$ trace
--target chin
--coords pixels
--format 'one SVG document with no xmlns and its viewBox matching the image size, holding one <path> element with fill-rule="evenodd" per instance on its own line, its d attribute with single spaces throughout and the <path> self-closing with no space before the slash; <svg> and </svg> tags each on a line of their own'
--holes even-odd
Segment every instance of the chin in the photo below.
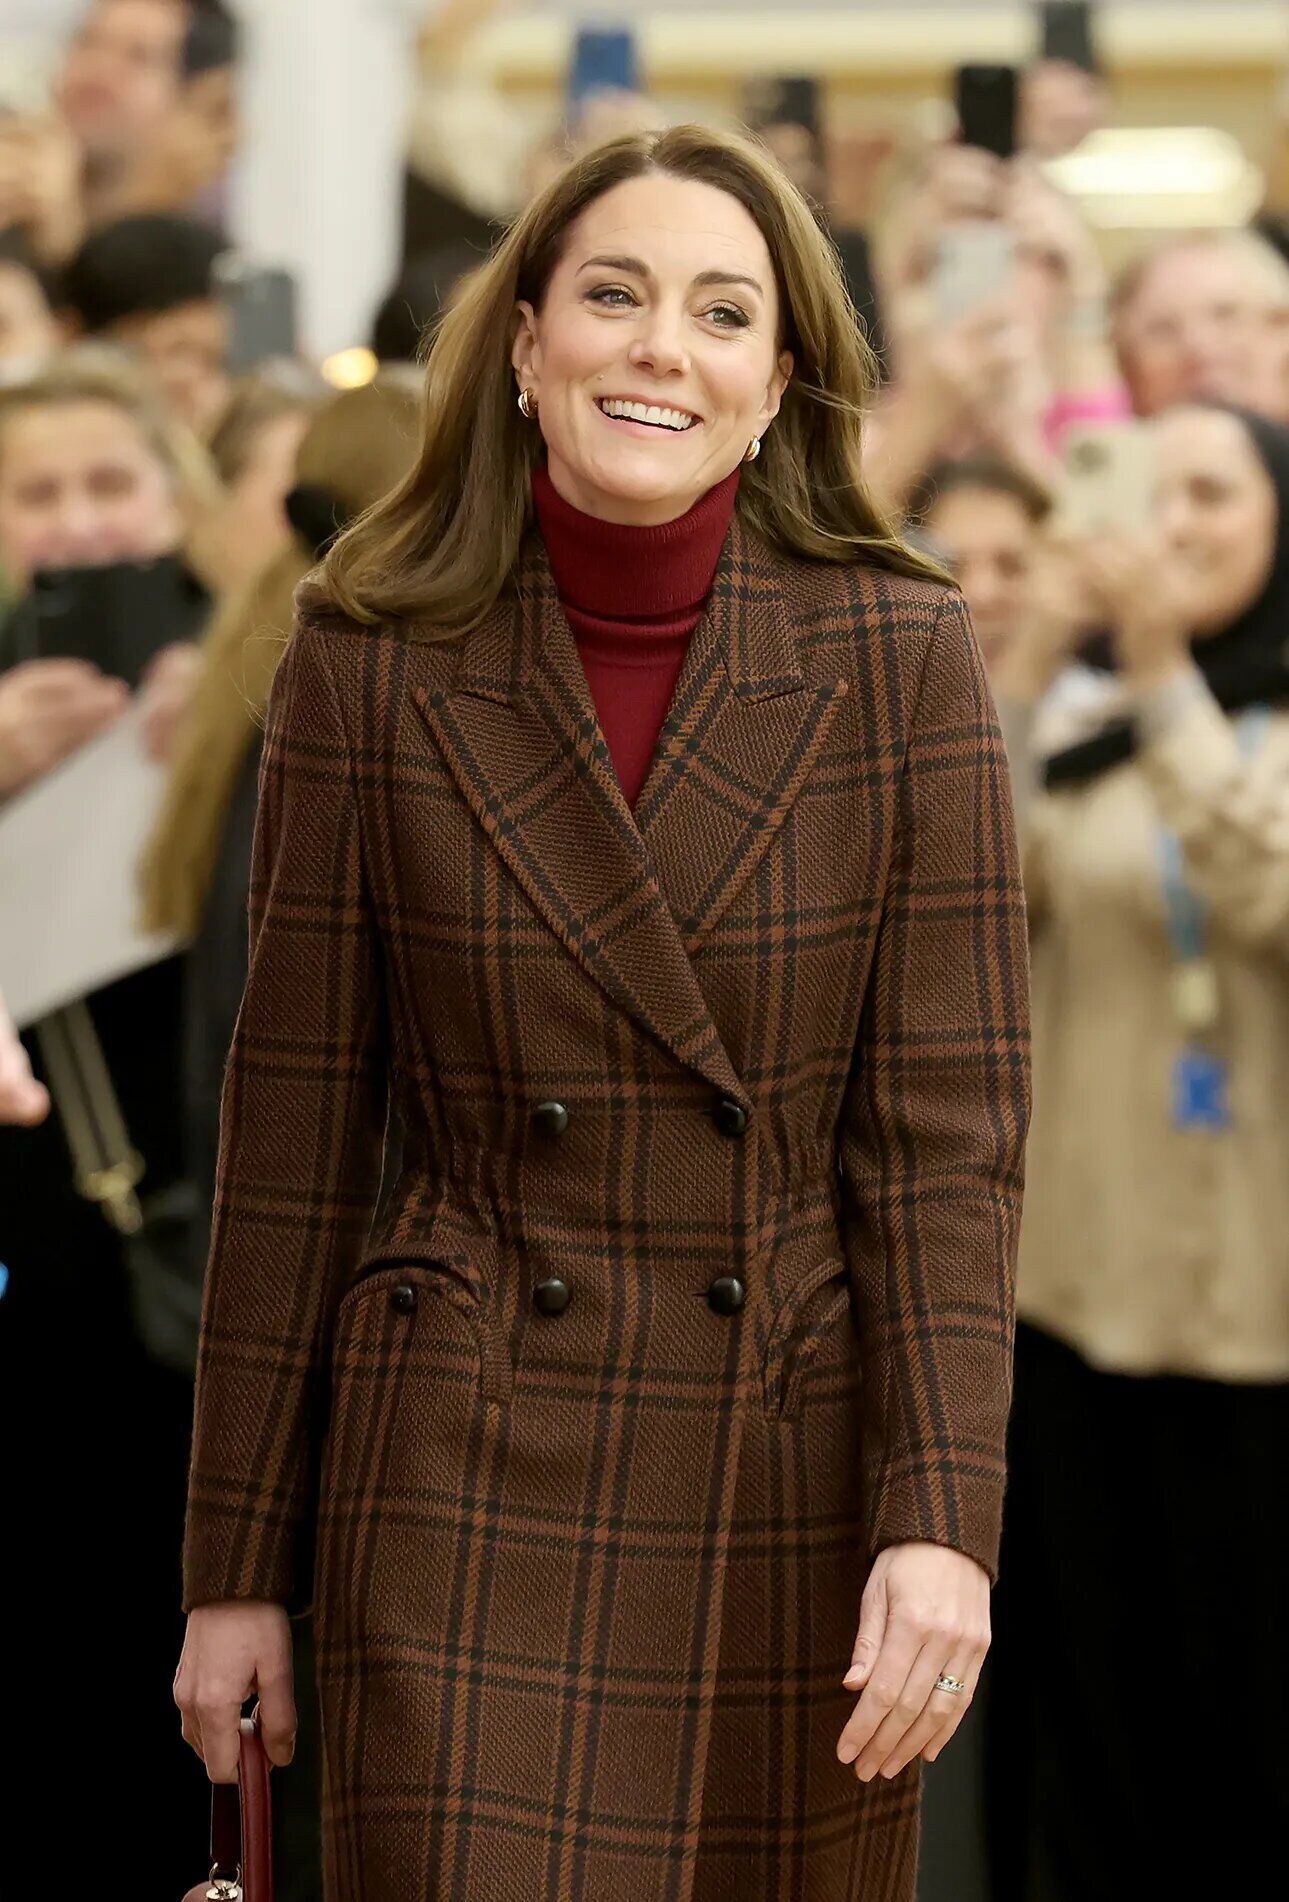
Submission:
<svg viewBox="0 0 1289 1902">
<path fill-rule="evenodd" d="M 671 466 L 651 457 L 624 457 L 610 466 L 592 465 L 575 471 L 579 480 L 606 496 L 643 504 L 661 504 L 674 497 L 680 506 L 688 506 L 699 487 L 711 486 L 696 469 Z"/>
</svg>

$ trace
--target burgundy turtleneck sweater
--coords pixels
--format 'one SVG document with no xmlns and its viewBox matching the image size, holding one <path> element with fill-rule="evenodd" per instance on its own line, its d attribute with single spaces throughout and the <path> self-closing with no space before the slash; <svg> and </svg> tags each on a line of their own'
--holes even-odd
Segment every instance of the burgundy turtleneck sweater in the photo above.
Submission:
<svg viewBox="0 0 1289 1902">
<path fill-rule="evenodd" d="M 703 612 L 732 515 L 740 469 L 710 490 L 684 515 L 663 525 L 643 527 L 610 523 L 588 515 L 561 498 L 543 463 L 533 473 L 533 495 L 537 518 L 561 601 L 573 632 L 596 711 L 622 791 L 632 808 L 644 785 L 691 636 Z"/>
</svg>

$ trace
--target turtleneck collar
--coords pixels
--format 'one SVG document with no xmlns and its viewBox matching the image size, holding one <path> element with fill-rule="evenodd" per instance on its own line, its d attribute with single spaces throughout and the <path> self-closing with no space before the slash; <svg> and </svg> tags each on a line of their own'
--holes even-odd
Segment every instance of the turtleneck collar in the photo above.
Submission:
<svg viewBox="0 0 1289 1902">
<path fill-rule="evenodd" d="M 560 497 L 543 462 L 533 471 L 532 490 L 538 524 L 549 556 L 553 577 L 564 606 L 598 619 L 648 624 L 673 621 L 688 610 L 699 610 L 706 601 L 731 520 L 741 472 L 739 468 L 701 497 L 687 512 L 669 522 L 653 526 L 615 524 L 587 514 Z"/>
</svg>

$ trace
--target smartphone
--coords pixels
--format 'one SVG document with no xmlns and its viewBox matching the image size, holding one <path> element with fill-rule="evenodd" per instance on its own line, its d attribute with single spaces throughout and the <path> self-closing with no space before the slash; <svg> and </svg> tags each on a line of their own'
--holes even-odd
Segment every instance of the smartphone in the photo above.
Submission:
<svg viewBox="0 0 1289 1902">
<path fill-rule="evenodd" d="M 178 557 L 168 556 L 149 563 L 123 563 L 39 572 L 34 576 L 28 595 L 16 606 L 5 647 L 12 649 L 13 662 L 29 659 L 66 658 L 92 662 L 107 676 L 124 680 L 135 691 L 150 660 L 161 647 L 192 635 L 200 605 L 193 578 Z"/>
<path fill-rule="evenodd" d="M 934 305 L 938 319 L 945 324 L 955 323 L 1006 288 L 1013 268 L 1015 241 L 1011 230 L 999 220 L 965 220 L 945 227 L 938 240 L 932 279 Z"/>
<path fill-rule="evenodd" d="M 821 134 L 823 116 L 821 83 L 817 78 L 806 76 L 780 76 L 754 79 L 745 89 L 743 99 L 743 120 L 752 130 L 760 130 L 768 126 L 786 124 L 800 127 L 816 138 Z"/>
<path fill-rule="evenodd" d="M 1064 61 L 1092 74 L 1099 71 L 1093 36 L 1093 7 L 1084 0 L 1046 0 L 1040 9 L 1041 58 Z"/>
<path fill-rule="evenodd" d="M 1016 149 L 1017 73 L 1015 67 L 992 64 L 967 64 L 957 68 L 955 76 L 955 100 L 961 143 L 988 151 L 1003 159 L 1013 158 Z"/>
<path fill-rule="evenodd" d="M 590 94 L 606 90 L 640 91 L 638 59 L 635 35 L 630 29 L 584 27 L 577 30 L 566 88 L 566 106 L 572 116 Z"/>
<path fill-rule="evenodd" d="M 1057 524 L 1063 532 L 1077 536 L 1092 536 L 1118 530 L 1136 531 L 1146 527 L 1152 512 L 1157 469 L 1154 440 L 1146 423 L 1126 418 L 1118 422 L 1072 428 L 1065 437 L 1062 453 L 1063 470 L 1057 509 Z"/>
<path fill-rule="evenodd" d="M 284 269 L 255 264 L 233 250 L 215 260 L 214 275 L 220 298 L 230 315 L 230 339 L 227 367 L 232 374 L 243 374 L 271 359 L 297 355 L 297 296 L 294 278 Z"/>
</svg>

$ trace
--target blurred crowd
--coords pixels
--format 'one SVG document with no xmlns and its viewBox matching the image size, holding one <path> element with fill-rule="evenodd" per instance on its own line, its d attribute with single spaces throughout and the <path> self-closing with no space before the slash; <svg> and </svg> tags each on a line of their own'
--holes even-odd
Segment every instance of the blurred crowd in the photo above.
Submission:
<svg viewBox="0 0 1289 1902">
<path fill-rule="evenodd" d="M 1289 1495 L 1289 1185 L 1282 1134 L 1289 1107 L 1289 273 L 1274 221 L 1159 235 L 1111 275 L 1096 233 L 1047 168 L 1113 118 L 1113 87 L 1089 42 L 1021 69 L 1008 133 L 989 149 L 955 134 L 895 153 L 876 202 L 815 81 L 795 77 L 750 88 L 743 113 L 828 223 L 875 359 L 867 476 L 889 512 L 954 575 L 969 603 L 1009 750 L 1031 915 L 1037 1100 L 1021 1261 L 1012 1473 L 980 1774 L 992 1896 L 1018 1902 L 1164 1894 L 1187 1878 L 1217 1895 L 1262 1892 L 1289 1820 L 1274 1668 L 1288 1597 L 1283 1502 Z M 446 175 L 409 174 L 407 257 L 372 325 L 370 378 L 343 390 L 257 318 L 223 220 L 237 137 L 237 18 L 218 0 L 86 0 L 42 112 L 0 111 L 0 815 L 88 743 L 130 718 L 166 786 L 140 875 L 141 918 L 167 955 L 0 1040 L 0 1339 L 11 1448 L 42 1446 L 47 1457 L 6 1460 L 29 1548 L 19 1589 L 40 1672 L 35 1757 L 52 1764 L 77 1744 L 47 1662 L 87 1620 L 111 1616 L 119 1642 L 97 1669 L 92 1698 L 156 1797 L 136 1878 L 143 1894 L 189 1878 L 204 1835 L 206 1790 L 168 1698 L 181 1638 L 177 1574 L 192 1378 L 223 1065 L 245 973 L 245 901 L 263 708 L 299 581 L 341 528 L 401 477 L 417 444 L 417 353 L 496 226 L 496 211 Z M 581 95 L 520 168 L 529 191 L 581 147 L 671 114 L 627 72 Z M 312 1896 L 308 1723 L 283 1812 L 284 1895 Z M 1235 1836 L 1194 1819 L 1166 1842 L 1200 1761 L 1210 1813 L 1218 1762 L 1250 1800 Z M 1217 1668 L 1228 1682 L 1226 1736 L 1193 1735 L 1190 1674 Z M 71 1471 L 52 1459 L 73 1418 L 102 1423 Z M 449 8 L 458 33 L 489 8 Z"/>
</svg>

